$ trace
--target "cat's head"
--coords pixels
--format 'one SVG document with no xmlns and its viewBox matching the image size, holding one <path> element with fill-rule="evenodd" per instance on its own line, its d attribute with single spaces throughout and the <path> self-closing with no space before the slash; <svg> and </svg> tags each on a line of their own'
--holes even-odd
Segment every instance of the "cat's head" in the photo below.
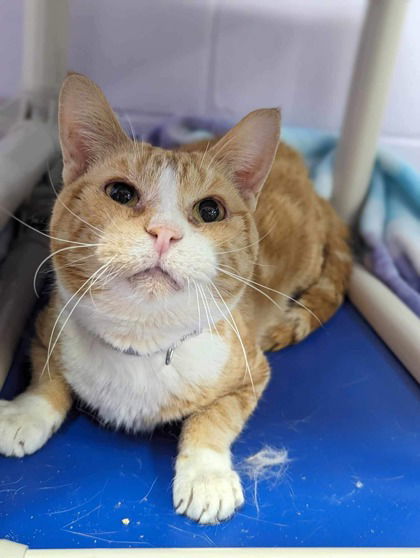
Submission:
<svg viewBox="0 0 420 558">
<path fill-rule="evenodd" d="M 253 111 L 217 142 L 200 151 L 167 151 L 129 138 L 124 132 L 100 89 L 89 79 L 78 74 L 70 74 L 61 89 L 59 108 L 60 139 L 64 164 L 63 176 L 64 186 L 55 204 L 51 226 L 51 236 L 69 241 L 52 240 L 52 248 L 56 253 L 54 263 L 59 283 L 72 293 L 87 294 L 90 286 L 94 302 L 139 305 L 143 307 L 165 304 L 169 307 L 177 300 L 187 305 L 188 290 L 192 297 L 224 297 L 230 305 L 237 299 L 245 286 L 226 271 L 249 279 L 258 253 L 258 235 L 253 215 L 261 189 L 271 168 L 279 137 L 279 112 L 276 108 Z"/>
</svg>

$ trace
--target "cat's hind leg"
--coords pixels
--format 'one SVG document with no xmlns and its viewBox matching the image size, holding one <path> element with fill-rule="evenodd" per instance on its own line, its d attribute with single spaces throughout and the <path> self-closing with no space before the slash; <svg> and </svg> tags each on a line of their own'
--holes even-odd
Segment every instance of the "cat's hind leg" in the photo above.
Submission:
<svg viewBox="0 0 420 558">
<path fill-rule="evenodd" d="M 324 248 L 323 264 L 320 275 L 314 279 L 310 285 L 293 294 L 294 300 L 289 300 L 281 320 L 277 324 L 267 328 L 262 337 L 261 344 L 263 350 L 278 350 L 287 346 L 301 341 L 313 331 L 324 324 L 337 310 L 342 303 L 347 287 L 350 275 L 352 263 L 352 254 L 347 242 L 347 232 L 342 224 L 335 220 L 336 227 L 330 233 Z"/>
<path fill-rule="evenodd" d="M 71 391 L 59 369 L 58 360 L 54 355 L 51 359 L 49 370 L 43 370 L 47 355 L 47 346 L 39 332 L 39 326 L 32 348 L 32 364 L 33 372 L 31 383 L 26 391 L 11 401 L 0 400 L 0 454 L 19 457 L 33 453 L 43 446 L 50 437 L 61 425 L 71 405 L 72 400 Z M 41 315 L 41 325 L 43 320 Z"/>
</svg>

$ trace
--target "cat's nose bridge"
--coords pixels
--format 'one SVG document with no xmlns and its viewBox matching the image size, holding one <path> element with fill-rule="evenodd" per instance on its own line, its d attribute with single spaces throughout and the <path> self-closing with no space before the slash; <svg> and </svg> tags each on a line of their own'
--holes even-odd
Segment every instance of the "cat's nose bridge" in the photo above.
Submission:
<svg viewBox="0 0 420 558">
<path fill-rule="evenodd" d="M 163 224 L 155 224 L 147 227 L 147 231 L 151 236 L 155 237 L 154 246 L 160 257 L 167 252 L 171 244 L 181 239 L 183 235 L 181 230 L 175 226 L 171 226 Z"/>
</svg>

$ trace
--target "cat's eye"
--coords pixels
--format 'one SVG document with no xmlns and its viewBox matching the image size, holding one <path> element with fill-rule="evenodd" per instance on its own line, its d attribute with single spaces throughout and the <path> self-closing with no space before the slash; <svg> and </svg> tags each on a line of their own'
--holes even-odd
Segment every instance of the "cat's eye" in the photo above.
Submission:
<svg viewBox="0 0 420 558">
<path fill-rule="evenodd" d="M 196 219 L 201 222 L 207 223 L 224 220 L 226 213 L 226 211 L 222 204 L 217 200 L 213 198 L 206 198 L 197 203 L 193 208 L 193 212 Z"/>
<path fill-rule="evenodd" d="M 122 182 L 113 182 L 106 185 L 105 190 L 106 194 L 112 199 L 119 204 L 126 205 L 131 207 L 136 205 L 139 199 L 139 196 L 136 189 L 132 185 Z"/>
</svg>

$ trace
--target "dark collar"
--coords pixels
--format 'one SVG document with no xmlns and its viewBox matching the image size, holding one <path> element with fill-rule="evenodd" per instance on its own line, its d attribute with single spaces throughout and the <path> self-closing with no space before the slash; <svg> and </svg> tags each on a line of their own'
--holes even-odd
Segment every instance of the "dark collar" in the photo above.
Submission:
<svg viewBox="0 0 420 558">
<path fill-rule="evenodd" d="M 174 352 L 182 343 L 188 339 L 199 335 L 203 330 L 195 330 L 191 333 L 187 334 L 180 338 L 177 342 L 173 344 L 166 350 L 160 350 L 149 353 L 141 353 L 130 347 L 127 349 L 121 349 L 110 343 L 100 336 L 91 332 L 90 333 L 99 341 L 104 345 L 114 350 L 127 355 L 141 357 L 145 358 L 160 353 L 166 353 L 165 360 L 165 365 L 169 365 L 172 360 Z"/>
</svg>

